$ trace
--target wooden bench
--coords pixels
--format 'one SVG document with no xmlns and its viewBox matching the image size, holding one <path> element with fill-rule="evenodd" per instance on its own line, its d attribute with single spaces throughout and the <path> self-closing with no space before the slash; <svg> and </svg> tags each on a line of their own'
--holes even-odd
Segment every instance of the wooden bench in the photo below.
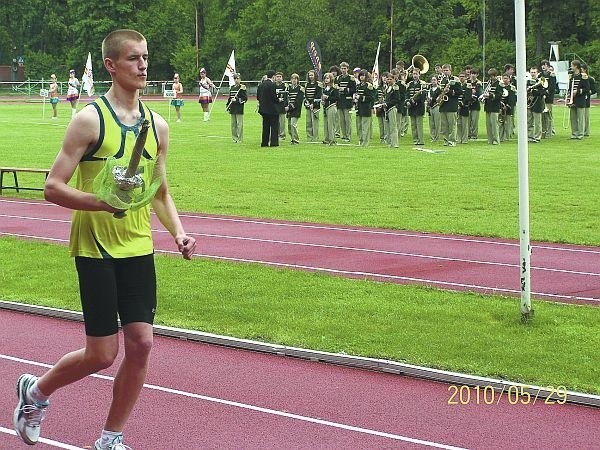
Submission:
<svg viewBox="0 0 600 450">
<path fill-rule="evenodd" d="M 42 187 L 32 187 L 20 186 L 18 180 L 17 174 L 20 172 L 33 173 L 41 173 L 45 175 L 44 181 L 48 177 L 50 169 L 30 168 L 4 167 L 0 167 L 0 196 L 3 189 L 15 189 L 17 193 L 21 190 L 29 190 L 42 191 L 45 189 Z M 14 183 L 13 185 L 4 185 L 4 177 L 5 173 L 8 174 L 12 173 L 13 177 Z"/>
</svg>

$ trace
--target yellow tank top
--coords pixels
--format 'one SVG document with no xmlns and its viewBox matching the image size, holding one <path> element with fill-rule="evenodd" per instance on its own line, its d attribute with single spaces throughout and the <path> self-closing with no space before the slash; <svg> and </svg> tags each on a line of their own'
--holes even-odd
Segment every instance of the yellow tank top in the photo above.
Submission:
<svg viewBox="0 0 600 450">
<path fill-rule="evenodd" d="M 122 258 L 147 255 L 153 253 L 153 245 L 150 222 L 150 205 L 134 210 L 129 210 L 123 219 L 114 218 L 112 213 L 101 211 L 83 211 L 77 210 L 73 212 L 70 240 L 70 255 L 97 258 Z M 102 169 L 108 156 L 123 161 L 122 165 L 126 167 L 130 159 L 139 127 L 135 126 L 127 126 L 121 123 L 106 98 L 103 96 L 85 107 L 96 107 L 100 120 L 100 130 L 97 144 L 83 157 L 78 165 L 76 187 L 83 192 L 92 192 L 94 178 Z M 139 108 L 141 119 L 149 118 L 150 124 L 143 154 L 137 172 L 142 175 L 145 183 L 149 183 L 151 170 L 144 170 L 149 161 L 155 160 L 157 156 L 158 142 L 153 116 L 150 110 L 140 101 Z"/>
</svg>

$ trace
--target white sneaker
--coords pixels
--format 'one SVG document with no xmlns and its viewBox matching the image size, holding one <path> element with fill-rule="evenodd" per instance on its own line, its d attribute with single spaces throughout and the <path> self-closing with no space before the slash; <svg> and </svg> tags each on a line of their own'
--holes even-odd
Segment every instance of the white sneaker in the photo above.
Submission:
<svg viewBox="0 0 600 450">
<path fill-rule="evenodd" d="M 33 445 L 38 442 L 40 434 L 40 427 L 45 415 L 46 409 L 49 404 L 48 402 L 40 403 L 34 403 L 28 397 L 27 393 L 29 388 L 39 377 L 29 374 L 24 374 L 19 377 L 17 384 L 17 395 L 19 400 L 14 412 L 13 422 L 16 433 L 26 444 Z"/>
<path fill-rule="evenodd" d="M 133 450 L 128 446 L 123 444 L 123 435 L 115 437 L 114 441 L 106 446 L 101 446 L 101 439 L 97 439 L 94 445 L 94 450 Z"/>
</svg>

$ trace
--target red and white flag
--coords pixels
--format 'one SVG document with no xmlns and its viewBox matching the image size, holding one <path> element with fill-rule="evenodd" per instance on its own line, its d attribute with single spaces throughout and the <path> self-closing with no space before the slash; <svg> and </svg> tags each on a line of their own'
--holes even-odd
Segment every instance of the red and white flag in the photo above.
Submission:
<svg viewBox="0 0 600 450">
<path fill-rule="evenodd" d="M 92 68 L 91 53 L 89 52 L 84 72 L 82 78 L 83 89 L 87 92 L 88 96 L 92 96 L 94 94 L 94 90 L 93 73 Z"/>
<path fill-rule="evenodd" d="M 380 42 L 379 42 L 375 60 L 372 72 L 372 82 L 374 87 L 376 88 L 378 87 L 380 75 L 379 70 L 378 58 L 380 50 Z"/>
<path fill-rule="evenodd" d="M 235 63 L 234 50 L 232 50 L 232 52 L 226 67 L 223 78 L 224 77 L 228 77 L 229 81 L 229 85 L 232 86 L 235 84 L 234 78 L 235 72 L 236 74 Z"/>
</svg>

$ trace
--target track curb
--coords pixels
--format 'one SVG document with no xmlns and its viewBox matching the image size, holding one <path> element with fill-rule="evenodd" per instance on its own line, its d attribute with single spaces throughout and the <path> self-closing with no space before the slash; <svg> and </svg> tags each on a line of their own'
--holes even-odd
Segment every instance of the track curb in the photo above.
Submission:
<svg viewBox="0 0 600 450">
<path fill-rule="evenodd" d="M 553 388 L 531 385 L 504 380 L 477 376 L 402 363 L 388 360 L 364 357 L 299 348 L 208 333 L 165 326 L 154 325 L 155 334 L 162 336 L 227 347 L 338 365 L 412 377 L 453 385 L 460 389 L 463 386 L 485 388 L 491 387 L 502 396 L 504 393 L 510 401 L 511 389 L 515 402 L 522 401 L 525 393 L 537 400 L 555 403 L 562 399 Z M 74 321 L 83 322 L 83 314 L 79 312 L 0 300 L 0 310 L 6 310 Z M 566 399 L 568 403 L 600 408 L 600 396 L 568 390 Z"/>
</svg>

